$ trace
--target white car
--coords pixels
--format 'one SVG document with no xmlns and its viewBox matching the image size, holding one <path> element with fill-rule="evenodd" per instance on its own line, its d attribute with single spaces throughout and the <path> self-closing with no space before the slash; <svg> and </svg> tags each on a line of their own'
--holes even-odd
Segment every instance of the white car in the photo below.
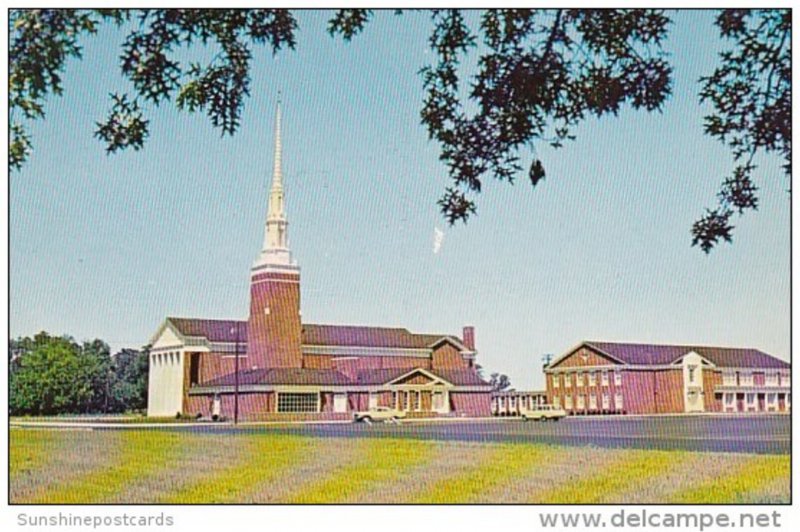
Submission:
<svg viewBox="0 0 800 532">
<path fill-rule="evenodd" d="M 525 408 L 521 409 L 520 414 L 524 422 L 525 421 L 531 420 L 538 421 L 546 421 L 548 420 L 557 421 L 567 416 L 567 412 L 561 408 L 557 408 L 551 405 L 542 405 L 529 409 Z"/>
<path fill-rule="evenodd" d="M 364 422 L 393 422 L 406 417 L 406 412 L 383 406 L 377 406 L 366 411 L 354 412 L 354 421 L 357 422 L 361 421 Z"/>
</svg>

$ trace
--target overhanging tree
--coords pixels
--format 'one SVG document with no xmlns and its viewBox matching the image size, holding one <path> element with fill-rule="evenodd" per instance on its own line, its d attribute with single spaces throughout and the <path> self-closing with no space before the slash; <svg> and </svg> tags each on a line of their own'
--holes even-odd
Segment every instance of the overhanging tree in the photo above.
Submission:
<svg viewBox="0 0 800 532">
<path fill-rule="evenodd" d="M 476 197 L 490 179 L 511 182 L 525 173 L 534 187 L 546 176 L 545 164 L 534 153 L 541 142 L 557 147 L 574 138 L 574 127 L 590 116 L 616 115 L 623 106 L 646 111 L 661 111 L 672 90 L 672 70 L 662 46 L 672 21 L 664 10 L 506 9 L 482 11 L 476 28 L 469 27 L 461 10 L 429 10 L 432 26 L 429 44 L 437 60 L 419 70 L 426 93 L 420 116 L 430 138 L 437 142 L 451 182 L 438 202 L 444 217 L 452 224 L 467 219 L 476 212 Z M 284 48 L 294 49 L 298 24 L 293 12 L 285 10 L 11 10 L 9 164 L 19 170 L 33 149 L 26 123 L 43 118 L 47 95 L 62 93 L 61 78 L 68 58 L 81 56 L 80 39 L 95 33 L 102 22 L 128 28 L 120 58 L 122 74 L 131 82 L 131 94 L 111 94 L 111 110 L 94 132 L 110 152 L 142 148 L 149 134 L 147 107 L 171 100 L 181 111 L 204 112 L 224 136 L 236 133 L 246 97 L 250 91 L 250 65 L 254 46 L 268 46 L 274 55 Z M 732 45 L 720 55 L 720 67 L 700 81 L 700 98 L 712 104 L 713 112 L 706 117 L 705 132 L 728 145 L 737 164 L 720 189 L 718 204 L 692 226 L 693 244 L 708 252 L 720 241 L 731 241 L 733 213 L 758 208 L 754 158 L 758 153 L 779 152 L 789 175 L 791 156 L 791 65 L 790 61 L 791 17 L 790 10 L 723 10 L 717 19 L 718 31 Z M 328 24 L 329 34 L 350 40 L 363 31 L 375 13 L 368 9 L 335 10 Z M 178 55 L 198 44 L 211 46 L 217 53 L 209 63 L 183 62 Z M 462 62 L 466 53 L 479 52 L 477 71 L 468 73 Z"/>
</svg>

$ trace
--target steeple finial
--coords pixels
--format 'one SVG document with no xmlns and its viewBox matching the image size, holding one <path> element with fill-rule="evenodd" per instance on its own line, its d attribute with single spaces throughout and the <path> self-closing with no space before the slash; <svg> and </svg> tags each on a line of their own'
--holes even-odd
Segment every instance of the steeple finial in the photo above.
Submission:
<svg viewBox="0 0 800 532">
<path fill-rule="evenodd" d="M 261 252 L 253 268 L 253 272 L 269 266 L 289 267 L 296 268 L 296 264 L 292 259 L 288 244 L 288 222 L 285 211 L 285 203 L 282 168 L 282 140 L 281 136 L 282 106 L 280 91 L 276 108 L 274 136 L 274 161 L 272 181 L 269 197 L 263 247 Z"/>
<path fill-rule="evenodd" d="M 274 145 L 274 162 L 272 188 L 278 188 L 282 187 L 282 151 L 281 128 L 281 97 L 279 91 L 276 112 Z"/>
</svg>

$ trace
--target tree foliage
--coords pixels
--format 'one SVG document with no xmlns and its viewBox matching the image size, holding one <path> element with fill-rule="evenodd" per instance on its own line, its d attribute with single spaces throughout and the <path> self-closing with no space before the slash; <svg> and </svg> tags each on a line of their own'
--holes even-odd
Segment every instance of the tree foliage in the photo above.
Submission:
<svg viewBox="0 0 800 532">
<path fill-rule="evenodd" d="M 672 22 L 665 11 L 638 9 L 503 9 L 483 11 L 473 29 L 460 10 L 425 10 L 432 22 L 429 44 L 436 60 L 420 69 L 425 95 L 420 115 L 429 137 L 437 143 L 451 182 L 437 203 L 449 223 L 466 222 L 476 211 L 476 198 L 491 178 L 512 183 L 524 173 L 534 187 L 548 175 L 536 147 L 543 144 L 559 147 L 575 138 L 575 127 L 589 117 L 615 115 L 624 107 L 651 112 L 661 110 L 673 90 L 672 68 L 663 47 Z M 142 148 L 149 134 L 148 107 L 172 100 L 180 110 L 205 113 L 222 135 L 233 135 L 239 126 L 244 103 L 250 92 L 250 68 L 254 46 L 268 46 L 274 54 L 295 47 L 298 22 L 291 11 L 268 9 L 232 10 L 171 9 L 153 10 L 11 10 L 9 165 L 18 170 L 31 153 L 33 144 L 26 123 L 44 117 L 44 101 L 49 94 L 61 94 L 61 80 L 68 58 L 81 58 L 80 38 L 96 33 L 101 22 L 113 23 L 127 30 L 120 56 L 120 69 L 133 88 L 129 93 L 112 93 L 109 114 L 96 125 L 95 136 L 105 144 L 107 153 Z M 714 109 L 706 118 L 705 132 L 728 145 L 737 164 L 721 187 L 718 206 L 707 211 L 692 227 L 693 244 L 708 252 L 720 241 L 731 241 L 731 215 L 758 207 L 753 158 L 759 152 L 778 152 L 785 158 L 787 175 L 791 160 L 790 85 L 791 13 L 787 10 L 721 10 L 716 22 L 721 36 L 733 45 L 721 54 L 717 70 L 700 80 L 700 98 Z M 327 32 L 349 41 L 361 33 L 376 13 L 368 9 L 339 9 L 328 20 Z M 211 49 L 215 56 L 208 62 L 185 61 L 187 49 Z M 470 73 L 463 59 L 470 53 L 478 53 L 476 70 Z"/>
<path fill-rule="evenodd" d="M 496 372 L 491 373 L 487 379 L 484 368 L 479 364 L 476 364 L 475 368 L 479 376 L 490 385 L 493 392 L 499 392 L 508 389 L 511 385 L 510 379 L 507 375 Z"/>
<path fill-rule="evenodd" d="M 9 410 L 12 415 L 33 415 L 78 414 L 135 410 L 146 407 L 148 354 L 126 349 L 112 357 L 107 344 L 99 339 L 79 344 L 69 337 L 58 337 L 42 332 L 32 338 L 26 337 L 11 341 L 9 345 Z"/>
<path fill-rule="evenodd" d="M 731 47 L 720 53 L 720 64 L 711 75 L 701 78 L 700 99 L 711 104 L 713 112 L 705 117 L 705 132 L 718 139 L 729 147 L 736 163 L 731 175 L 725 178 L 718 194 L 718 206 L 705 214 L 692 228 L 693 245 L 699 245 L 707 254 L 720 240 L 730 242 L 733 228 L 730 218 L 735 214 L 758 209 L 757 187 L 752 179 L 755 170 L 754 157 L 761 152 L 776 152 L 783 158 L 785 175 L 790 179 L 791 173 L 791 12 L 787 10 L 759 10 L 729 9 L 720 13 L 715 21 L 721 36 L 732 43 Z"/>
</svg>

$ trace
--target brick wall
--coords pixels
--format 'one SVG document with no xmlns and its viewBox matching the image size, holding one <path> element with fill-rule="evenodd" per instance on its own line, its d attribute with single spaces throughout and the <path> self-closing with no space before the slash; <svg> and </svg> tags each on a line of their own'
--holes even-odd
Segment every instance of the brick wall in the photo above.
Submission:
<svg viewBox="0 0 800 532">
<path fill-rule="evenodd" d="M 654 401 L 654 388 L 655 380 L 653 371 L 636 371 L 628 370 L 623 372 L 623 395 L 624 409 L 626 413 L 637 414 L 650 414 L 655 412 Z"/>
<path fill-rule="evenodd" d="M 274 394 L 268 392 L 266 393 L 239 393 L 239 414 L 240 420 L 245 420 L 250 419 L 255 415 L 272 412 L 275 410 L 274 399 Z M 186 404 L 186 415 L 194 415 L 200 412 L 205 417 L 210 417 L 212 414 L 213 402 L 213 395 L 193 395 L 187 397 Z M 234 414 L 234 394 L 224 394 L 219 397 L 221 397 L 221 414 L 225 417 L 232 419 Z"/>
<path fill-rule="evenodd" d="M 454 392 L 450 392 L 451 415 L 470 417 L 487 417 L 491 416 L 491 393 Z"/>
<path fill-rule="evenodd" d="M 718 398 L 715 392 L 716 388 L 722 385 L 722 372 L 718 370 L 711 370 L 704 367 L 703 374 L 704 406 L 706 411 L 713 412 L 723 412 L 723 399 L 721 393 Z"/>
<path fill-rule="evenodd" d="M 678 413 L 685 412 L 682 368 L 678 369 L 662 370 L 655 371 L 657 388 L 656 393 L 656 413 Z"/>
<path fill-rule="evenodd" d="M 300 297 L 300 274 L 290 274 L 269 272 L 254 276 L 251 280 L 251 299 L 247 341 L 248 351 L 248 367 L 256 366 L 260 368 L 271 367 L 302 367 L 301 342 Z"/>
<path fill-rule="evenodd" d="M 435 371 L 437 369 L 464 369 L 469 368 L 469 364 L 467 360 L 464 359 L 457 348 L 448 343 L 443 343 L 433 351 L 431 368 Z"/>
</svg>

